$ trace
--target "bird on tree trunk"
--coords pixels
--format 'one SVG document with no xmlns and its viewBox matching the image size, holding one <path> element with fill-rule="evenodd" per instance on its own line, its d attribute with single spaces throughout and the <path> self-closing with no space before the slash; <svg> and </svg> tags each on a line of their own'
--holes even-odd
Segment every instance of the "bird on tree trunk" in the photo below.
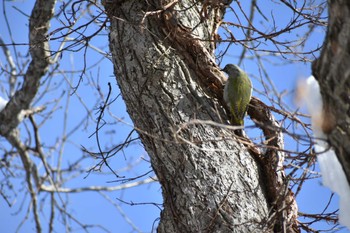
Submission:
<svg viewBox="0 0 350 233">
<path fill-rule="evenodd" d="M 228 78 L 224 88 L 224 93 L 223 97 L 231 113 L 231 124 L 237 126 L 244 126 L 244 118 L 248 108 L 252 93 L 252 83 L 250 79 L 246 73 L 236 65 L 228 64 L 221 70 L 228 74 Z"/>
</svg>

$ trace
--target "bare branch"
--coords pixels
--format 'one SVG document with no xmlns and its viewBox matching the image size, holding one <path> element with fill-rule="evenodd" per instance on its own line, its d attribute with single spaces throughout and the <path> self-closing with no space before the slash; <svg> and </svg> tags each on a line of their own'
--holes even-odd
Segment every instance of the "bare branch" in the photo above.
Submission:
<svg viewBox="0 0 350 233">
<path fill-rule="evenodd" d="M 53 16 L 56 0 L 38 0 L 35 4 L 30 19 L 29 24 L 30 36 L 29 34 L 30 52 L 32 59 L 26 72 L 23 85 L 21 89 L 17 91 L 6 106 L 4 110 L 0 112 L 0 135 L 5 136 L 20 123 L 19 115 L 21 110 L 28 109 L 39 88 L 41 78 L 44 76 L 48 68 L 50 56 L 47 35 L 49 29 L 51 17 Z"/>
</svg>

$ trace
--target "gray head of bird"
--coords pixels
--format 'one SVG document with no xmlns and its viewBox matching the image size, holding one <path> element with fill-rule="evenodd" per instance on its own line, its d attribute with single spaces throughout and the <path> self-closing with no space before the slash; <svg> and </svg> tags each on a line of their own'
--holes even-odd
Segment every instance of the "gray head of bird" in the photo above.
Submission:
<svg viewBox="0 0 350 233">
<path fill-rule="evenodd" d="M 221 70 L 228 74 L 229 78 L 232 78 L 239 77 L 242 72 L 242 70 L 236 65 L 232 64 L 228 64 Z"/>
</svg>

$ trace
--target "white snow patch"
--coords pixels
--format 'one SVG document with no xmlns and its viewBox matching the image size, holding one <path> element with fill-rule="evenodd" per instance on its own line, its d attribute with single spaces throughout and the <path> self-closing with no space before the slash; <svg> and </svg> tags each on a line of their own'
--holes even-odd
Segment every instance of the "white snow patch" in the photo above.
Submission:
<svg viewBox="0 0 350 233">
<path fill-rule="evenodd" d="M 322 117 L 323 111 L 322 113 L 323 104 L 318 83 L 312 75 L 306 81 L 303 92 L 303 98 L 311 115 L 312 121 L 312 127 L 316 142 L 315 149 L 316 153 L 322 153 L 317 156 L 323 180 L 323 184 L 339 195 L 340 199 L 339 209 L 339 219 L 340 223 L 350 229 L 350 187 L 341 165 L 333 149 L 329 149 L 327 142 L 324 139 L 328 138 L 323 132 L 321 128 Z"/>
<path fill-rule="evenodd" d="M 4 99 L 0 96 L 0 111 L 2 111 L 5 107 L 8 102 L 8 101 Z"/>
</svg>

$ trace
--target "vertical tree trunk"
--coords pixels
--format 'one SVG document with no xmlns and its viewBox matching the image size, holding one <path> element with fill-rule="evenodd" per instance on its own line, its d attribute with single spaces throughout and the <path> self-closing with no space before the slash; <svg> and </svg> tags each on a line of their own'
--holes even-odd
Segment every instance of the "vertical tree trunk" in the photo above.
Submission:
<svg viewBox="0 0 350 233">
<path fill-rule="evenodd" d="M 328 29 L 325 42 L 320 57 L 313 65 L 313 72 L 315 77 L 319 83 L 324 105 L 324 119 L 322 127 L 323 131 L 328 135 L 329 142 L 334 148 L 339 160 L 343 167 L 349 183 L 350 183 L 350 97 L 350 9 L 350 2 L 347 0 L 337 0 L 335 1 L 329 1 L 329 14 Z"/>
<path fill-rule="evenodd" d="M 220 74 L 212 57 L 214 46 L 210 42 L 224 10 L 224 5 L 217 5 L 220 1 L 203 1 L 204 5 L 196 1 L 183 1 L 173 4 L 163 5 L 157 0 L 142 1 L 124 0 L 103 2 L 110 21 L 110 45 L 114 66 L 114 71 L 129 113 L 151 159 L 152 166 L 158 177 L 163 190 L 164 206 L 157 232 L 267 232 L 269 210 L 257 164 L 245 147 L 234 139 L 233 131 L 200 121 L 227 122 L 227 118 L 219 101 L 212 96 L 222 92 L 220 84 Z M 215 91 L 206 90 L 207 85 L 213 85 Z"/>
</svg>

